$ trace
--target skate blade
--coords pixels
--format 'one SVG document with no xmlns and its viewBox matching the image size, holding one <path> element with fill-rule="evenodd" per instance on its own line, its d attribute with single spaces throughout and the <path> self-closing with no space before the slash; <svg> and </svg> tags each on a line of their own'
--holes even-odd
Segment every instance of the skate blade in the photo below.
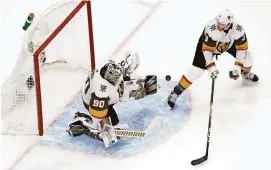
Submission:
<svg viewBox="0 0 271 170">
<path fill-rule="evenodd" d="M 168 110 L 171 111 L 173 109 L 169 106 L 167 106 Z"/>
<path fill-rule="evenodd" d="M 166 99 L 164 102 L 165 107 L 169 110 L 169 111 L 173 109 L 174 108 L 171 108 L 168 104 Z"/>
</svg>

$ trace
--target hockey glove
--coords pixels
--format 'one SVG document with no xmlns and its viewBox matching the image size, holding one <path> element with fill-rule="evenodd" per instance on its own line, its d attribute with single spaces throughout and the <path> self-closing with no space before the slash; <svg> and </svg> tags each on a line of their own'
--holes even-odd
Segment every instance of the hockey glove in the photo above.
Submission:
<svg viewBox="0 0 271 170">
<path fill-rule="evenodd" d="M 236 60 L 232 70 L 229 72 L 229 77 L 234 80 L 237 80 L 240 76 L 241 71 L 241 67 L 243 66 L 241 62 L 237 61 Z"/>
<path fill-rule="evenodd" d="M 126 51 L 124 55 L 124 60 L 123 60 L 119 63 L 121 67 L 122 71 L 122 74 L 125 76 L 123 77 L 128 76 L 130 77 L 132 73 L 134 73 L 138 68 L 140 63 L 139 58 L 139 57 L 138 53 L 133 53 L 130 51 Z"/>
<path fill-rule="evenodd" d="M 217 78 L 217 77 L 219 73 L 219 72 L 216 67 L 216 65 L 214 61 L 211 62 L 206 64 L 206 68 L 210 77 L 214 79 Z"/>
<path fill-rule="evenodd" d="M 92 118 L 88 115 L 84 113 L 76 112 L 75 115 L 74 119 L 69 123 L 69 129 L 67 131 L 70 135 L 74 136 L 78 136 L 82 134 L 88 133 L 90 131 L 88 127 L 90 127 L 90 125 L 92 122 Z"/>
</svg>

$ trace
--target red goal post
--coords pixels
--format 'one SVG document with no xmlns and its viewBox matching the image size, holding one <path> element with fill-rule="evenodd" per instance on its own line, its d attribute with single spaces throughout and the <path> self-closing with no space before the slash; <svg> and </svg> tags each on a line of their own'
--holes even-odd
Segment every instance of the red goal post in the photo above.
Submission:
<svg viewBox="0 0 271 170">
<path fill-rule="evenodd" d="M 39 135 L 42 136 L 44 132 L 43 127 L 42 103 L 41 95 L 40 78 L 39 61 L 39 57 L 41 53 L 47 46 L 69 22 L 85 4 L 87 7 L 88 28 L 89 32 L 89 41 L 91 57 L 91 63 L 92 71 L 95 67 L 95 59 L 94 44 L 93 31 L 92 18 L 91 1 L 89 0 L 82 0 L 78 5 L 66 18 L 56 29 L 45 41 L 37 50 L 33 55 L 34 59 L 34 70 L 35 74 L 36 90 L 37 113 L 38 121 L 38 125 Z"/>
</svg>

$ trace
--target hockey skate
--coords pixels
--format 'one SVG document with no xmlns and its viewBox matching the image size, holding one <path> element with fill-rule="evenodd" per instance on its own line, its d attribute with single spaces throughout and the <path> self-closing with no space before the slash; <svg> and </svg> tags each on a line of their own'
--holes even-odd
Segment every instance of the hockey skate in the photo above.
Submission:
<svg viewBox="0 0 271 170">
<path fill-rule="evenodd" d="M 169 109 L 175 108 L 173 107 L 175 106 L 178 96 L 180 95 L 177 95 L 174 91 L 174 89 L 170 94 L 167 99 L 167 103 L 169 107 Z"/>
<path fill-rule="evenodd" d="M 250 71 L 248 72 L 241 71 L 241 75 L 244 80 L 248 80 L 254 82 L 258 82 L 259 79 L 258 76 Z"/>
</svg>

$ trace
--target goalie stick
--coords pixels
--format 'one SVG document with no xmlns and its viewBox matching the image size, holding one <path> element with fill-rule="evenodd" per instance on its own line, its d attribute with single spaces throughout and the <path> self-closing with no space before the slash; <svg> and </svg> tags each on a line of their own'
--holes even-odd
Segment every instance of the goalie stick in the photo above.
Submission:
<svg viewBox="0 0 271 170">
<path fill-rule="evenodd" d="M 145 137 L 149 135 L 157 123 L 161 118 L 160 116 L 156 116 L 151 122 L 147 128 L 143 131 L 126 130 L 114 130 L 116 135 L 116 136 L 123 137 Z"/>
<path fill-rule="evenodd" d="M 208 127 L 207 140 L 206 152 L 204 156 L 198 159 L 196 159 L 192 161 L 191 162 L 191 163 L 193 166 L 198 165 L 206 161 L 207 161 L 208 157 L 209 147 L 209 143 L 210 137 L 211 127 L 212 113 L 212 109 L 213 101 L 214 91 L 215 79 L 212 79 L 212 83 L 211 96 L 210 104 L 209 119 Z"/>
<path fill-rule="evenodd" d="M 157 122 L 161 120 L 161 116 L 155 116 L 151 122 L 150 123 L 148 127 L 143 131 L 132 130 L 118 129 L 114 129 L 116 136 L 123 137 L 138 137 L 143 138 L 149 135 L 155 126 L 156 126 Z M 90 129 L 78 128 L 78 133 L 82 132 L 82 130 L 84 134 L 86 134 L 90 131 L 88 130 Z M 66 131 L 68 129 L 61 127 L 55 127 L 55 129 L 60 130 Z"/>
</svg>

